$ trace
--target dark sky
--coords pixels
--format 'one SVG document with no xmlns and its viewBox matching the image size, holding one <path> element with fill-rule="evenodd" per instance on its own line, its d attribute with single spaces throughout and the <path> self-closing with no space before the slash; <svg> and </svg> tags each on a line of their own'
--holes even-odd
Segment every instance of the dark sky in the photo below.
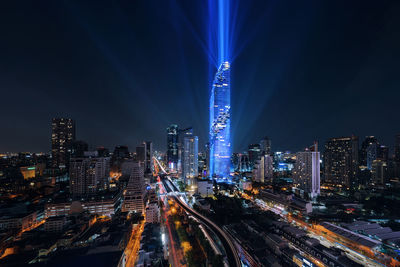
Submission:
<svg viewBox="0 0 400 267">
<path fill-rule="evenodd" d="M 50 122 L 52 117 L 70 117 L 76 120 L 78 139 L 85 140 L 93 147 L 100 145 L 113 149 L 116 144 L 127 144 L 132 150 L 141 140 L 153 140 L 156 148 L 164 150 L 166 142 L 165 128 L 172 122 L 184 127 L 193 126 L 202 146 L 207 139 L 209 74 L 209 54 L 207 50 L 207 30 L 206 1 L 170 0 L 112 1 L 2 1 L 0 8 L 0 74 L 1 110 L 0 151 L 48 151 L 50 147 Z M 241 150 L 266 135 L 272 139 L 273 150 L 284 149 L 299 150 L 317 140 L 322 143 L 329 137 L 352 135 L 375 135 L 383 143 L 392 146 L 395 134 L 400 132 L 400 1 L 280 1 L 257 1 L 243 0 L 231 5 L 239 5 L 239 11 L 232 24 L 235 30 L 232 47 L 232 123 L 234 150 Z"/>
</svg>

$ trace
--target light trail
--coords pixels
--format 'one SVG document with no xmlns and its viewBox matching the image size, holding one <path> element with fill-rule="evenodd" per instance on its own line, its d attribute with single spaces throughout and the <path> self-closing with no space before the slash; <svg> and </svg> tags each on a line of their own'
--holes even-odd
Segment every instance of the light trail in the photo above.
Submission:
<svg viewBox="0 0 400 267">
<path fill-rule="evenodd" d="M 131 267 L 135 266 L 135 264 L 138 253 L 140 246 L 140 238 L 142 233 L 144 229 L 145 220 L 144 220 L 132 230 L 132 233 L 124 252 L 124 253 L 127 257 L 126 265 L 124 266 Z"/>
</svg>

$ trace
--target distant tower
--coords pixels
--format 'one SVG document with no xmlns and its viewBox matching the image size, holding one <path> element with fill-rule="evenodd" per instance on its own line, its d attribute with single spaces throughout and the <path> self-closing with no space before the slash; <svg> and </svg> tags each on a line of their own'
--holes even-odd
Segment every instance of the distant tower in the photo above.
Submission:
<svg viewBox="0 0 400 267">
<path fill-rule="evenodd" d="M 145 173 L 151 173 L 153 170 L 153 145 L 151 141 L 146 141 L 145 143 L 146 151 L 145 149 L 146 155 L 146 161 L 145 165 L 146 169 L 145 168 Z"/>
<path fill-rule="evenodd" d="M 183 148 L 183 154 L 182 159 L 183 157 L 182 170 L 183 176 L 185 183 L 189 185 L 193 185 L 194 184 L 194 180 L 198 175 L 198 137 L 196 136 L 186 136 L 184 137 Z"/>
<path fill-rule="evenodd" d="M 54 168 L 61 168 L 63 169 L 68 167 L 72 148 L 72 144 L 75 139 L 75 123 L 72 119 L 64 118 L 53 118 L 52 121 L 52 164 Z"/>
<path fill-rule="evenodd" d="M 261 158 L 262 152 L 260 144 L 250 144 L 248 147 L 248 153 L 250 164 L 253 167 L 257 160 L 259 160 Z"/>
<path fill-rule="evenodd" d="M 220 66 L 215 76 L 211 92 L 210 101 L 210 175 L 222 178 L 228 178 L 230 173 L 231 150 L 230 129 L 230 63 L 225 60 Z"/>
<path fill-rule="evenodd" d="M 170 171 L 176 171 L 178 163 L 179 157 L 178 151 L 179 149 L 178 145 L 179 141 L 179 137 L 178 126 L 175 124 L 171 124 L 167 129 L 167 160 Z"/>
<path fill-rule="evenodd" d="M 261 153 L 264 155 L 271 155 L 271 141 L 268 137 L 264 137 L 260 142 L 261 149 Z"/>
</svg>

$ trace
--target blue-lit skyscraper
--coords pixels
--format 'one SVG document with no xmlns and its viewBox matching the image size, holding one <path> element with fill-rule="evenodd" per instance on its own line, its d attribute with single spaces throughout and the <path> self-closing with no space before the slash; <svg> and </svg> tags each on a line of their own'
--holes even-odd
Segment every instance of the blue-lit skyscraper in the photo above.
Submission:
<svg viewBox="0 0 400 267">
<path fill-rule="evenodd" d="M 230 171 L 231 152 L 230 129 L 230 63 L 226 61 L 221 63 L 214 79 L 210 97 L 210 171 L 210 175 L 220 178 L 228 178 Z"/>
</svg>

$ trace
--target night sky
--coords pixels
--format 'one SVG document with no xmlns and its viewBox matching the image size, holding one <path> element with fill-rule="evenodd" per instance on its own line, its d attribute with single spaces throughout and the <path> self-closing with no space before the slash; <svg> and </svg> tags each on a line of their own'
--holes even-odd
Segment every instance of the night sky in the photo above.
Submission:
<svg viewBox="0 0 400 267">
<path fill-rule="evenodd" d="M 208 96 L 210 80 L 210 54 L 207 48 L 207 1 L 128 0 L 120 1 L 2 1 L 0 11 L 0 74 L 1 108 L 0 152 L 37 151 L 50 151 L 51 117 L 69 117 L 76 120 L 78 139 L 88 142 L 92 148 L 102 145 L 112 150 L 116 144 L 127 144 L 131 150 L 142 140 L 153 140 L 156 148 L 166 150 L 166 127 L 173 122 L 183 127 L 193 126 L 202 146 L 207 141 L 208 113 Z M 232 126 L 234 151 L 241 151 L 267 134 L 272 140 L 273 150 L 299 150 L 317 140 L 322 144 L 327 138 L 354 134 L 359 136 L 374 135 L 383 143 L 393 147 L 394 135 L 400 132 L 400 1 L 280 1 L 258 1 L 242 0 L 231 5 L 239 5 L 237 16 L 232 16 L 234 33 L 232 47 Z"/>
</svg>

